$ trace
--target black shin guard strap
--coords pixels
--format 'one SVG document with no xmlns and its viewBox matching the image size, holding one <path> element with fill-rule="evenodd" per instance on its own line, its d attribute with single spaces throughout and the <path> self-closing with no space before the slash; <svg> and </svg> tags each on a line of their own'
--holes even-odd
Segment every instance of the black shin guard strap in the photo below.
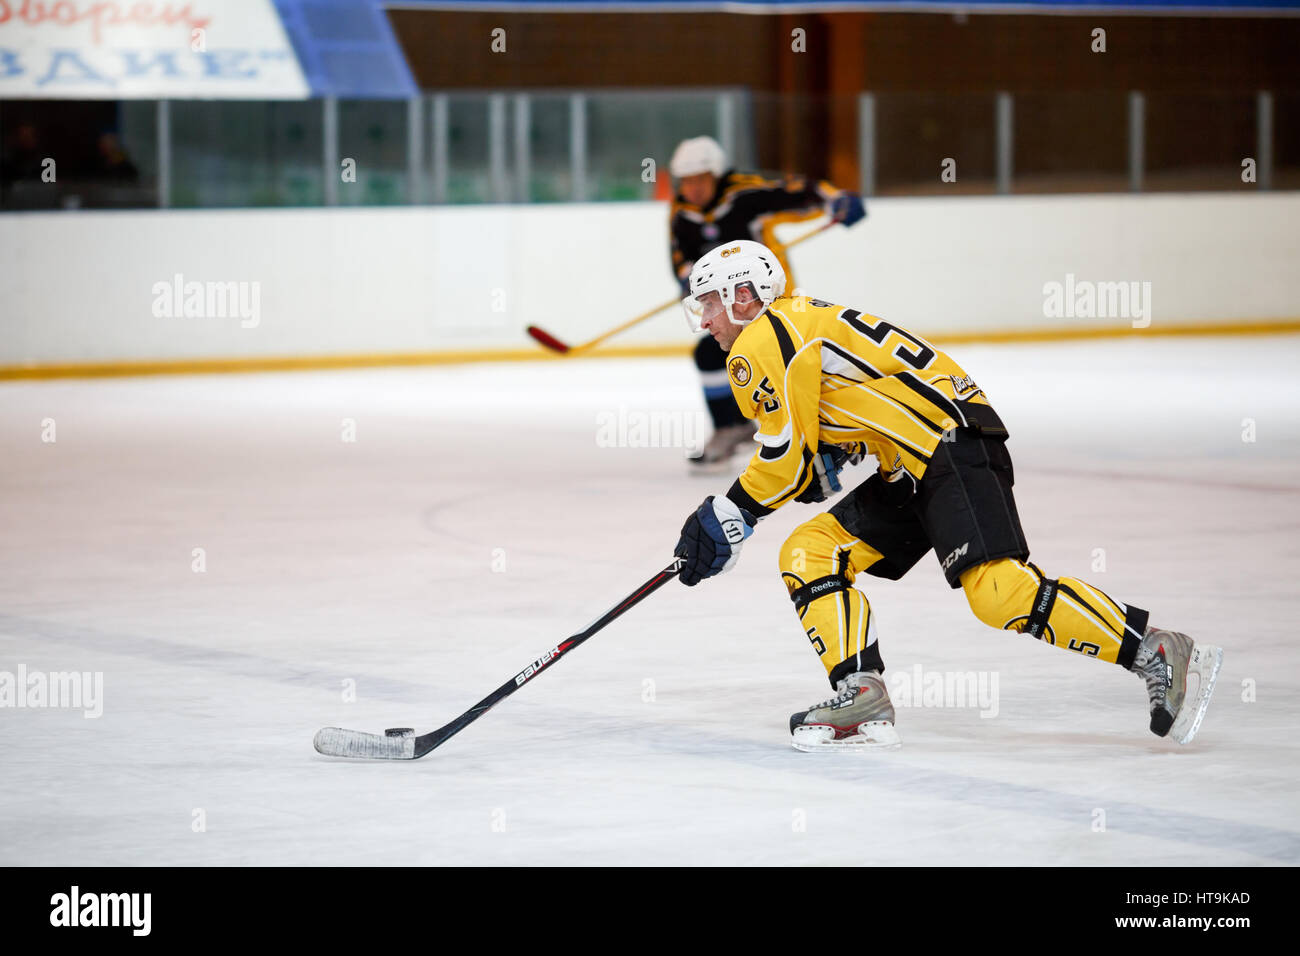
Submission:
<svg viewBox="0 0 1300 956">
<path fill-rule="evenodd" d="M 1121 643 L 1121 649 L 1117 658 L 1117 664 L 1126 669 L 1131 669 L 1134 662 L 1136 653 L 1147 630 L 1149 619 L 1149 612 L 1128 604 L 1125 625 L 1125 633 Z"/>
<path fill-rule="evenodd" d="M 1042 578 L 1040 585 L 1035 596 L 1029 617 L 1023 633 L 1038 639 L 1042 639 L 1046 631 L 1047 623 L 1057 595 L 1058 583 L 1055 579 Z"/>
<path fill-rule="evenodd" d="M 814 600 L 823 596 L 848 589 L 851 585 L 847 578 L 838 574 L 832 574 L 812 581 L 792 592 L 790 596 L 795 605 L 796 609 L 800 611 Z"/>
</svg>

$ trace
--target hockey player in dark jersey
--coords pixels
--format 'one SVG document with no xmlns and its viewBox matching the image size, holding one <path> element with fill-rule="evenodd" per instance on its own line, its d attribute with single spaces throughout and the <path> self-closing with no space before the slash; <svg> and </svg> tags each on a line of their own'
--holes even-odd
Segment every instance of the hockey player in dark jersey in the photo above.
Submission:
<svg viewBox="0 0 1300 956">
<path fill-rule="evenodd" d="M 680 142 L 670 162 L 670 171 L 679 188 L 670 213 L 671 265 L 685 295 L 693 263 L 718 245 L 743 239 L 760 241 L 775 253 L 788 277 L 792 270 L 773 231 L 779 225 L 828 215 L 849 227 L 866 216 L 861 197 L 824 181 L 813 182 L 797 176 L 778 180 L 730 169 L 722 147 L 710 137 L 700 137 Z M 742 415 L 728 386 L 724 353 L 708 335 L 698 341 L 694 355 L 715 432 L 701 452 L 691 459 L 694 469 L 706 472 L 725 467 L 732 454 L 755 434 L 753 424 Z"/>
<path fill-rule="evenodd" d="M 1206 710 L 1223 657 L 1222 648 L 1150 624 L 1148 612 L 1075 577 L 1050 577 L 1032 562 L 1016 508 L 1006 427 L 981 388 L 953 358 L 914 333 L 856 309 L 785 292 L 785 275 L 774 254 L 755 242 L 741 241 L 720 247 L 696 262 L 683 306 L 727 354 L 726 374 L 741 409 L 759 423 L 756 454 L 724 496 L 710 496 L 685 522 L 676 551 L 683 561 L 679 579 L 688 586 L 729 569 L 758 520 L 792 501 L 814 503 L 841 489 L 838 475 L 844 463 L 874 455 L 880 468 L 829 509 L 796 528 L 780 551 L 780 568 L 804 634 L 821 660 L 837 695 L 792 716 L 792 745 L 805 751 L 899 745 L 872 605 L 857 576 L 897 580 L 933 551 L 951 588 L 962 589 L 976 617 L 991 627 L 1017 632 L 1136 673 L 1147 685 L 1152 733 L 1186 743 L 1193 740 Z"/>
</svg>

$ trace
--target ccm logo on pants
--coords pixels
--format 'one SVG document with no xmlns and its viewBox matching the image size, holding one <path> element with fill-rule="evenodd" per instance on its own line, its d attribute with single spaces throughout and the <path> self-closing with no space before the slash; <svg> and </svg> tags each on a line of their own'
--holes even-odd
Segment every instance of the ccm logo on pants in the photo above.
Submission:
<svg viewBox="0 0 1300 956">
<path fill-rule="evenodd" d="M 967 553 L 969 546 L 969 542 L 966 542 L 959 548 L 954 551 L 942 561 L 942 565 L 943 569 L 947 569 L 960 557 Z"/>
</svg>

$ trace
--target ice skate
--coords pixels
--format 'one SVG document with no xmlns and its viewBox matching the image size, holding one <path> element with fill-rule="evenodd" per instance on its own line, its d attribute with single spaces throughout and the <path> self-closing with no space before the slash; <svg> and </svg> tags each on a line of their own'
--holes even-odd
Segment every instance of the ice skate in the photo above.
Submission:
<svg viewBox="0 0 1300 956">
<path fill-rule="evenodd" d="M 1196 643 L 1186 634 L 1148 627 L 1137 652 L 1131 669 L 1145 679 L 1150 700 L 1150 730 L 1158 736 L 1170 736 L 1181 744 L 1189 743 L 1197 733 L 1206 712 L 1223 659 L 1223 651 L 1220 647 Z"/>
<path fill-rule="evenodd" d="M 838 683 L 839 695 L 790 717 L 793 748 L 806 752 L 841 750 L 863 750 L 871 748 L 898 748 L 901 742 L 894 725 L 895 713 L 883 680 L 877 671 L 852 673 Z"/>
<path fill-rule="evenodd" d="M 718 428 L 700 451 L 688 458 L 689 466 L 692 473 L 701 474 L 714 474 L 727 470 L 731 459 L 742 446 L 753 438 L 756 426 L 752 421 L 746 421 L 739 424 Z"/>
</svg>

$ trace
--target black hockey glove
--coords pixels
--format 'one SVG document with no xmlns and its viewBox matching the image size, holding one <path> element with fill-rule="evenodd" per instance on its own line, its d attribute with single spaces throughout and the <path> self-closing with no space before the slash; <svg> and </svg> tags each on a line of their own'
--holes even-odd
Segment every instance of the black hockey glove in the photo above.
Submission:
<svg viewBox="0 0 1300 956">
<path fill-rule="evenodd" d="M 757 519 L 726 497 L 716 498 L 710 495 L 684 523 L 674 554 L 686 560 L 679 572 L 679 577 L 684 585 L 693 586 L 701 581 L 730 569 L 737 559 L 743 542 L 753 531 Z"/>
<path fill-rule="evenodd" d="M 847 464 L 852 465 L 858 465 L 866 458 L 869 453 L 866 444 L 862 442 L 851 442 L 847 443 L 842 443 L 838 446 L 843 449 L 847 455 Z"/>
<path fill-rule="evenodd" d="M 850 463 L 850 454 L 839 444 L 819 445 L 818 450 L 813 459 L 814 476 L 805 490 L 793 500 L 804 503 L 817 503 L 826 500 L 829 496 L 843 489 L 838 475 L 846 463 Z"/>
</svg>

